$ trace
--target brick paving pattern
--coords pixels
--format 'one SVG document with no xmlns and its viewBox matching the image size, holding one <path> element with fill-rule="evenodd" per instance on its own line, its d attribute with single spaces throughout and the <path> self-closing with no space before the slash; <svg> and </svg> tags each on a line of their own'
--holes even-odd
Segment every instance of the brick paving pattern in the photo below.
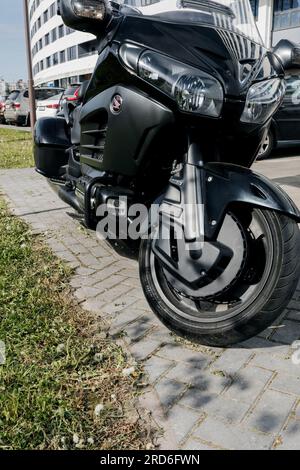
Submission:
<svg viewBox="0 0 300 470">
<path fill-rule="evenodd" d="M 90 232 L 83 228 L 73 211 L 58 199 L 45 180 L 30 169 L 18 170 L 1 170 L 0 175 L 0 187 L 14 213 L 24 219 L 36 233 L 42 233 L 54 253 L 77 270 L 71 281 L 75 296 L 84 309 L 91 311 L 107 324 L 114 338 L 122 338 L 133 357 L 143 362 L 149 381 L 149 385 L 140 400 L 142 406 L 152 412 L 154 418 L 163 430 L 160 445 L 161 449 L 300 449 L 300 365 L 293 364 L 291 343 L 300 337 L 300 285 L 286 312 L 277 323 L 257 337 L 228 349 L 210 348 L 186 344 L 171 334 L 156 318 L 145 301 L 139 281 L 137 262 L 119 256 L 106 242 L 98 240 L 94 232 Z"/>
</svg>

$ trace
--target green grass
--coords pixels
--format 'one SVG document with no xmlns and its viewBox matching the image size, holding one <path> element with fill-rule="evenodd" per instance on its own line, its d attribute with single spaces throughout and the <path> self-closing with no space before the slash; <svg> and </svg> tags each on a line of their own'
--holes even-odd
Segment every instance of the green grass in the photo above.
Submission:
<svg viewBox="0 0 300 470">
<path fill-rule="evenodd" d="M 32 140 L 32 136 L 30 132 L 19 131 L 8 129 L 0 129 L 0 168 L 4 169 L 15 168 L 23 168 L 30 167 L 34 166 L 33 155 Z"/>
<path fill-rule="evenodd" d="M 0 201 L 0 339 L 6 343 L 6 363 L 0 366 L 0 449 L 134 449 L 145 448 L 149 440 L 144 422 L 133 407 L 140 385 L 140 370 L 128 378 L 122 374 L 124 368 L 129 367 L 126 357 L 120 347 L 107 337 L 95 319 L 79 308 L 72 299 L 68 285 L 70 270 L 55 257 L 39 238 L 31 234 L 27 226 L 20 220 L 9 213 L 4 203 Z M 97 404 L 104 405 L 99 417 L 94 412 Z"/>
</svg>

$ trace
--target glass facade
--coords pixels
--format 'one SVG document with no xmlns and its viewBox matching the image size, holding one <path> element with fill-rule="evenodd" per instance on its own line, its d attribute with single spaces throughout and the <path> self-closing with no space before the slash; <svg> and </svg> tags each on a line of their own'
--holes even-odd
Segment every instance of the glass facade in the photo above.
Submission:
<svg viewBox="0 0 300 470">
<path fill-rule="evenodd" d="M 88 41 L 66 49 L 67 50 L 62 50 L 46 58 L 46 62 L 45 67 L 43 61 L 41 61 L 34 66 L 34 75 L 35 75 L 42 70 L 49 68 L 56 65 L 61 64 L 66 62 L 66 60 L 71 61 L 88 56 L 93 55 L 97 53 L 97 43 L 97 40 Z"/>
<path fill-rule="evenodd" d="M 34 75 L 51 67 L 71 61 L 74 61 L 74 77 L 76 77 L 76 70 L 75 61 L 77 60 L 97 53 L 97 44 L 95 40 L 77 41 L 77 32 L 61 23 L 56 26 L 57 18 L 54 22 L 50 20 L 57 15 L 58 0 L 53 2 L 42 0 L 34 0 L 31 4 L 30 8 L 32 51 L 34 63 Z M 270 36 L 274 43 L 283 37 L 290 37 L 300 43 L 300 0 L 249 0 L 255 18 L 258 19 L 260 9 L 261 5 L 269 7 L 269 17 L 270 19 L 273 11 L 273 29 L 267 33 Z M 155 0 L 126 0 L 127 3 L 133 6 L 140 5 L 146 5 L 155 3 Z M 64 38 L 70 35 L 74 36 L 74 45 L 70 46 L 70 40 L 64 48 Z M 45 48 L 45 55 L 36 61 L 34 57 Z M 35 40 L 35 36 L 42 27 L 42 31 Z M 35 12 L 39 6 L 38 18 Z M 40 7 L 45 1 L 45 7 Z M 299 27 L 299 40 L 298 37 L 298 29 Z M 53 43 L 55 47 L 50 47 Z"/>
<path fill-rule="evenodd" d="M 259 0 L 249 0 L 250 2 L 250 3 L 254 17 L 257 19 L 258 17 L 259 4 Z"/>
<path fill-rule="evenodd" d="M 74 61 L 74 76 L 65 78 L 60 78 L 53 80 L 58 86 L 65 82 L 67 84 L 72 81 L 78 81 L 79 77 L 76 73 L 77 60 L 97 53 L 97 41 L 93 40 L 89 40 L 81 41 L 74 30 L 66 26 L 56 17 L 57 14 L 58 0 L 51 3 L 49 1 L 45 2 L 45 8 L 39 6 L 46 0 L 34 0 L 30 6 L 32 54 L 34 63 L 33 72 L 35 77 L 40 72 L 70 61 Z M 70 40 L 64 42 L 63 38 L 74 34 L 74 41 L 71 40 L 71 47 Z M 36 55 L 42 53 L 40 51 L 44 51 L 44 57 L 37 61 Z M 59 69 L 57 73 L 59 77 L 63 74 Z M 39 7 L 38 17 L 36 17 L 36 11 Z M 49 21 L 56 16 L 55 21 Z M 41 29 L 41 33 L 37 34 Z M 53 76 L 52 72 L 49 73 Z"/>
<path fill-rule="evenodd" d="M 273 28 L 275 31 L 278 30 L 300 27 L 300 0 L 274 0 L 274 21 Z M 300 33 L 299 35 L 299 42 L 300 40 Z"/>
<path fill-rule="evenodd" d="M 34 23 L 32 27 L 31 28 L 31 39 L 35 35 L 42 25 L 48 22 L 52 17 L 56 15 L 57 11 L 57 0 L 50 5 L 50 8 L 45 10 L 38 18 Z M 44 0 L 34 0 L 30 9 L 30 21 L 35 11 L 43 1 Z"/>
</svg>

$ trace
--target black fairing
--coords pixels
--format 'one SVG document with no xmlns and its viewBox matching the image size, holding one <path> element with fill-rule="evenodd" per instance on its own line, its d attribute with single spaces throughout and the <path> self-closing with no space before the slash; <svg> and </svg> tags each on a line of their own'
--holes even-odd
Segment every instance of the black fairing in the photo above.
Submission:
<svg viewBox="0 0 300 470">
<path fill-rule="evenodd" d="M 141 16 L 126 16 L 122 22 L 114 39 L 121 44 L 127 41 L 131 41 L 147 48 L 161 52 L 184 63 L 186 63 L 212 74 L 221 81 L 227 97 L 239 97 L 247 92 L 251 81 L 258 74 L 260 79 L 278 75 L 279 69 L 278 63 L 274 62 L 273 57 L 262 45 L 255 43 L 246 37 L 233 32 L 215 28 L 208 25 L 179 24 Z"/>
<path fill-rule="evenodd" d="M 254 125 L 241 125 L 240 118 L 245 102 L 245 96 L 255 75 L 260 79 L 277 75 L 281 70 L 276 72 L 271 56 L 262 46 L 234 33 L 199 25 L 186 25 L 160 21 L 140 16 L 126 16 L 121 22 L 110 46 L 105 48 L 100 55 L 86 95 L 81 115 L 82 136 L 82 162 L 88 164 L 103 171 L 110 168 L 117 173 L 133 176 L 138 175 L 147 157 L 152 151 L 152 158 L 162 147 L 165 153 L 173 153 L 173 159 L 180 160 L 186 150 L 183 145 L 186 127 L 195 127 L 202 144 L 203 158 L 207 161 L 225 161 L 250 167 L 260 146 L 266 127 Z M 119 57 L 119 47 L 126 42 L 132 42 L 144 49 L 152 49 L 205 71 L 216 77 L 223 86 L 226 96 L 221 118 L 217 119 L 180 113 L 174 101 L 139 78 L 124 66 Z M 123 108 L 118 116 L 113 116 L 109 107 L 117 86 L 122 86 L 124 91 Z M 168 120 L 163 118 L 160 125 L 152 124 L 151 114 L 158 107 L 165 109 L 161 116 L 169 114 Z M 102 137 L 109 133 L 110 142 L 95 137 L 97 131 L 102 130 Z M 122 149 L 122 158 L 116 146 L 121 143 Z M 96 148 L 106 146 L 99 156 Z M 163 137 L 159 140 L 159 132 L 164 129 Z M 95 131 L 92 139 L 87 131 Z M 171 138 L 164 126 L 171 130 Z M 87 145 L 96 147 L 87 151 Z M 239 151 L 243 145 L 243 154 Z M 168 138 L 167 150 L 165 144 Z"/>
<path fill-rule="evenodd" d="M 80 153 L 82 162 L 96 168 L 126 175 L 135 175 L 143 157 L 151 144 L 160 131 L 174 123 L 174 115 L 169 109 L 137 90 L 119 85 L 108 89 L 88 101 L 81 111 L 81 136 Z M 112 111 L 112 98 L 117 95 L 123 98 L 122 112 L 116 113 Z"/>
<path fill-rule="evenodd" d="M 102 171 L 109 168 L 114 172 L 133 177 L 144 171 L 144 165 L 147 157 L 152 158 L 162 149 L 168 161 L 173 153 L 173 159 L 180 160 L 187 149 L 183 145 L 186 128 L 195 127 L 202 144 L 204 161 L 224 161 L 250 167 L 258 151 L 268 125 L 241 124 L 240 117 L 244 107 L 246 94 L 252 81 L 277 76 L 283 72 L 280 66 L 270 53 L 262 46 L 241 35 L 207 25 L 181 24 L 138 15 L 128 15 L 120 19 L 109 46 L 103 49 L 100 55 L 86 94 L 80 118 L 82 127 L 81 142 L 82 163 L 86 163 Z M 221 118 L 217 119 L 180 113 L 174 101 L 139 78 L 124 66 L 119 57 L 119 47 L 126 42 L 134 43 L 144 49 L 154 50 L 207 72 L 219 80 L 224 90 L 225 100 Z M 124 92 L 122 111 L 117 116 L 112 114 L 110 109 L 111 101 L 116 90 Z M 156 111 L 159 107 L 162 120 L 158 126 Z M 123 149 L 120 157 L 118 145 Z M 97 140 L 95 132 L 100 130 L 99 135 Z M 94 135 L 89 134 L 90 131 L 95 131 Z M 97 147 L 102 149 L 97 154 Z M 243 155 L 239 150 L 243 147 Z"/>
</svg>

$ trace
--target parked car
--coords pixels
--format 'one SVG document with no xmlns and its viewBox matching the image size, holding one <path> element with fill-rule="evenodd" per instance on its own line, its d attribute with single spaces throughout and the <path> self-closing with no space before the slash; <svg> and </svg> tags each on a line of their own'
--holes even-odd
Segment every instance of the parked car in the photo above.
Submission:
<svg viewBox="0 0 300 470">
<path fill-rule="evenodd" d="M 5 101 L 4 118 L 6 123 L 13 123 L 16 118 L 18 111 L 20 107 L 20 103 L 19 103 L 18 99 L 20 95 L 20 90 L 13 90 L 8 96 L 6 102 Z"/>
<path fill-rule="evenodd" d="M 76 101 L 78 100 L 78 96 L 79 90 L 81 86 L 81 83 L 76 83 L 69 85 L 69 86 L 65 91 L 62 98 L 63 100 L 72 101 Z"/>
<path fill-rule="evenodd" d="M 30 115 L 29 98 L 29 94 L 28 89 L 20 91 L 16 90 L 9 95 L 7 101 L 6 100 L 5 118 L 7 122 L 19 125 L 30 125 Z M 46 99 L 63 92 L 64 88 L 46 87 L 35 88 L 35 94 L 36 102 Z"/>
<path fill-rule="evenodd" d="M 79 91 L 82 84 L 80 83 L 73 83 L 75 84 L 70 84 L 63 94 L 60 105 L 60 111 L 63 111 L 63 106 L 65 101 L 72 103 L 76 106 L 77 103 L 79 98 Z"/>
<path fill-rule="evenodd" d="M 5 119 L 4 115 L 5 107 L 6 97 L 2 96 L 0 96 L 0 124 L 1 124 L 5 123 Z"/>
<path fill-rule="evenodd" d="M 55 116 L 60 106 L 60 102 L 63 94 L 59 92 L 59 94 L 53 96 L 45 100 L 42 100 L 38 102 L 37 103 L 36 115 L 37 119 L 44 117 Z"/>
<path fill-rule="evenodd" d="M 282 105 L 274 116 L 268 133 L 259 153 L 258 158 L 259 159 L 267 158 L 274 149 L 281 147 L 300 146 L 300 70 L 295 70 L 286 77 L 286 93 Z"/>
</svg>

